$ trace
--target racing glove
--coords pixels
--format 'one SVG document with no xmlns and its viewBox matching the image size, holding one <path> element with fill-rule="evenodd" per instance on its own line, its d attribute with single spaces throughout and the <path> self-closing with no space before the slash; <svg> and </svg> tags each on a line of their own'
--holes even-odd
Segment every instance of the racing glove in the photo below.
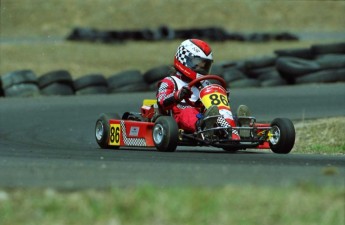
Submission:
<svg viewBox="0 0 345 225">
<path fill-rule="evenodd" d="M 174 93 L 174 97 L 176 101 L 180 102 L 184 99 L 186 98 L 190 98 L 192 94 L 192 93 L 191 89 L 187 86 L 183 86 L 182 88 Z"/>
</svg>

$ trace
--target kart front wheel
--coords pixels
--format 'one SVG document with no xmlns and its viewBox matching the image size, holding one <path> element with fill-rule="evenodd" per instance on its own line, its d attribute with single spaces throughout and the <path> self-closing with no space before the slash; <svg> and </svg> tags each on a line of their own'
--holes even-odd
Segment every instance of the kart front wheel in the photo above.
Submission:
<svg viewBox="0 0 345 225">
<path fill-rule="evenodd" d="M 269 136 L 268 139 L 271 150 L 275 153 L 282 154 L 288 154 L 292 149 L 294 145 L 295 141 L 295 129 L 293 124 L 290 119 L 284 118 L 275 118 L 271 123 L 271 128 L 269 132 Z"/>
<path fill-rule="evenodd" d="M 109 120 L 112 119 L 118 119 L 122 118 L 116 113 L 110 114 L 106 114 L 102 113 L 96 122 L 95 129 L 95 137 L 98 144 L 101 148 L 109 148 L 109 144 L 108 146 L 110 135 L 110 129 Z M 110 147 L 113 148 L 118 148 L 118 146 L 114 147 Z"/>
<path fill-rule="evenodd" d="M 168 116 L 160 116 L 156 121 L 154 125 L 152 135 L 154 143 L 158 151 L 167 152 L 171 152 L 175 151 L 177 146 L 178 140 L 178 127 L 176 122 L 172 117 Z"/>
</svg>

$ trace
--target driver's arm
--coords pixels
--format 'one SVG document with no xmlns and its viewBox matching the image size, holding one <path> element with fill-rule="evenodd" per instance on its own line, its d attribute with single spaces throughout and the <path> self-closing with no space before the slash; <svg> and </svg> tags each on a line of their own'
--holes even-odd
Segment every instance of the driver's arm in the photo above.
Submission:
<svg viewBox="0 0 345 225">
<path fill-rule="evenodd" d="M 174 82 L 171 77 L 167 77 L 162 80 L 162 81 L 159 85 L 159 87 L 156 96 L 158 104 L 162 107 L 163 110 L 169 110 L 177 103 L 175 99 L 175 89 L 177 89 L 177 86 L 176 88 Z"/>
<path fill-rule="evenodd" d="M 179 103 L 186 98 L 190 98 L 192 94 L 191 90 L 188 86 L 184 86 L 180 89 L 178 91 L 175 82 L 171 79 L 174 79 L 169 77 L 164 79 L 163 79 L 161 83 L 159 84 L 159 88 L 157 92 L 157 97 L 158 103 L 163 109 L 168 110 L 178 103 Z"/>
</svg>

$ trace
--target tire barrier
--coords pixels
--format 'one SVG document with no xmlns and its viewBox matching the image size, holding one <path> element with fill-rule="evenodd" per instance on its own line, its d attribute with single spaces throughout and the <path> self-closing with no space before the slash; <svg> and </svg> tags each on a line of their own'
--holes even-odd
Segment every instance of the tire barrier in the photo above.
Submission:
<svg viewBox="0 0 345 225">
<path fill-rule="evenodd" d="M 105 77 L 101 74 L 89 74 L 75 80 L 74 82 L 74 86 L 75 94 L 78 95 L 103 94 L 105 94 L 109 93 L 109 90 L 108 83 Z"/>
<path fill-rule="evenodd" d="M 142 73 L 138 70 L 128 70 L 110 76 L 108 79 L 109 91 L 109 93 L 128 92 L 133 92 L 138 91 L 136 92 L 143 91 L 147 91 L 148 89 L 148 85 L 144 80 Z"/>
<path fill-rule="evenodd" d="M 128 30 L 101 30 L 93 28 L 78 27 L 73 29 L 67 36 L 65 40 L 74 41 L 81 41 L 107 43 L 122 43 L 125 41 L 162 41 L 178 39 L 183 39 L 195 38 L 208 40 L 216 42 L 230 41 L 253 42 L 283 41 L 294 41 L 299 40 L 298 36 L 289 32 L 273 33 L 251 33 L 247 34 L 236 32 L 229 32 L 222 28 L 216 27 L 197 28 L 179 29 L 173 29 L 167 26 L 161 26 L 154 29 Z"/>
<path fill-rule="evenodd" d="M 1 77 L 1 89 L 0 93 L 7 97 L 29 97 L 36 96 L 40 94 L 40 91 L 38 85 L 38 81 L 36 75 L 33 71 L 29 70 L 20 70 L 16 71 L 10 72 L 2 76 Z"/>
<path fill-rule="evenodd" d="M 72 95 L 75 93 L 74 90 L 72 77 L 70 73 L 68 71 L 64 70 L 56 70 L 58 71 L 54 71 L 44 74 L 38 78 L 38 85 L 41 91 L 42 96 L 43 95 Z"/>
<path fill-rule="evenodd" d="M 220 75 L 227 81 L 229 86 L 233 88 L 254 87 L 260 86 L 263 87 L 287 85 L 313 83 L 344 82 L 345 80 L 345 42 L 338 43 L 317 45 L 313 45 L 309 48 L 276 50 L 274 56 L 265 56 L 239 61 L 222 62 L 221 67 L 223 70 Z M 219 72 L 219 66 L 217 66 L 217 72 Z"/>
<path fill-rule="evenodd" d="M 217 63 L 212 67 L 211 74 L 216 74 L 224 78 L 230 88 L 267 87 L 299 84 L 314 83 L 345 82 L 345 43 L 337 43 L 333 44 L 313 45 L 310 48 L 279 50 L 274 51 L 274 56 L 264 56 L 235 61 L 226 61 Z M 42 95 L 77 95 L 106 94 L 126 92 L 137 92 L 156 91 L 158 82 L 170 73 L 173 65 L 159 65 L 144 72 L 134 69 L 119 72 L 106 77 L 101 74 L 87 74 L 73 81 L 72 76 L 67 70 L 58 70 L 49 72 L 38 76 L 31 70 L 20 70 L 7 73 L 1 76 L 0 83 L 0 96 L 11 97 L 28 97 Z"/>
</svg>

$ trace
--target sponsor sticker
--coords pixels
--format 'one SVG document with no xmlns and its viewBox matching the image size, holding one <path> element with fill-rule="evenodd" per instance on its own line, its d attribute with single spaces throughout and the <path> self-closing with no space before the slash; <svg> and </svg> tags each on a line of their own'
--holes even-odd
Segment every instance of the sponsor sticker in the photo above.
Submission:
<svg viewBox="0 0 345 225">
<path fill-rule="evenodd" d="M 138 137 L 139 136 L 139 132 L 140 128 L 138 127 L 133 126 L 130 128 L 130 132 L 129 135 L 132 136 Z"/>
</svg>

